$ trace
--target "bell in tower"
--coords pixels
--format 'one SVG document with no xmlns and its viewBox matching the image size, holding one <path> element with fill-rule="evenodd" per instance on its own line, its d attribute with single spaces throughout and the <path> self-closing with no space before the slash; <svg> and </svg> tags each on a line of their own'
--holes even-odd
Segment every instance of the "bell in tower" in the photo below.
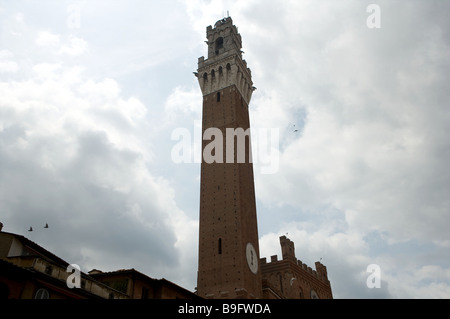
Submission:
<svg viewBox="0 0 450 319">
<path fill-rule="evenodd" d="M 241 37 L 233 23 L 232 19 L 229 17 L 223 19 L 216 22 L 214 29 L 210 26 L 207 28 L 208 50 L 208 60 L 219 56 L 224 53 L 231 54 L 238 54 L 242 59 L 242 51 L 241 53 L 242 44 Z"/>
</svg>

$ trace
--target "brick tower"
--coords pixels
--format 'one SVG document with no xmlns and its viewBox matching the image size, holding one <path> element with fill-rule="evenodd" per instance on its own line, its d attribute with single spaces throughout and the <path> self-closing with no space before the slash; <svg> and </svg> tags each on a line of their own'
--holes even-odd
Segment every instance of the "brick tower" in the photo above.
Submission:
<svg viewBox="0 0 450 319">
<path fill-rule="evenodd" d="M 248 106 L 254 89 L 251 77 L 251 72 L 242 56 L 242 46 L 241 37 L 231 18 L 227 17 L 216 22 L 215 27 L 207 26 L 208 58 L 199 57 L 197 76 L 203 95 L 202 148 L 200 204 L 199 256 L 197 289 L 199 297 L 208 298 L 262 298 L 262 281 L 259 263 L 259 251 L 253 168 L 251 161 L 251 151 L 249 130 L 250 126 Z"/>
</svg>

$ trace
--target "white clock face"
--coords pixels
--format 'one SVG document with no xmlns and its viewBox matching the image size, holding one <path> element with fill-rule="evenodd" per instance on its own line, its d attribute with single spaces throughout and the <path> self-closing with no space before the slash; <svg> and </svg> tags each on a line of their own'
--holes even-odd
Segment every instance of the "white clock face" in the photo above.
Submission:
<svg viewBox="0 0 450 319">
<path fill-rule="evenodd" d="M 248 265 L 250 270 L 255 274 L 257 274 L 258 268 L 258 257 L 255 249 L 251 243 L 248 243 L 246 247 L 246 256 Z"/>
</svg>

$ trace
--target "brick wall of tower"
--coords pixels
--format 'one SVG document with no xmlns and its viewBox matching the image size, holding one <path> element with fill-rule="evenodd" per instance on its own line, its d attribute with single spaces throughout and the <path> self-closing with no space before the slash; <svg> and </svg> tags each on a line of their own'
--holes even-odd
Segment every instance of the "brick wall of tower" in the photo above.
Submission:
<svg viewBox="0 0 450 319">
<path fill-rule="evenodd" d="M 204 97 L 203 108 L 203 133 L 207 128 L 214 127 L 219 128 L 223 133 L 224 141 L 223 163 L 202 164 L 201 171 L 200 208 L 199 268 L 197 288 L 199 296 L 213 298 L 262 298 L 262 293 L 260 272 L 255 276 L 247 266 L 245 251 L 247 243 L 252 242 L 258 252 L 258 238 L 253 174 L 253 168 L 246 155 L 246 163 L 226 163 L 226 128 L 238 128 L 247 129 L 250 125 L 248 113 L 248 106 L 235 86 L 231 86 L 219 91 L 220 95 L 220 102 L 215 92 Z M 246 146 L 246 153 L 250 152 L 248 140 Z M 210 141 L 203 141 L 203 149 Z M 237 155 L 235 150 L 235 161 Z"/>
</svg>

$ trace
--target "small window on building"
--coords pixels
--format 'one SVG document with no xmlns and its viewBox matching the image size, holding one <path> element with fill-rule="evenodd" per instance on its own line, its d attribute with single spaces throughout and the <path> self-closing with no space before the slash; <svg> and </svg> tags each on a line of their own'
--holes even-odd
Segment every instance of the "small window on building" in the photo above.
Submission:
<svg viewBox="0 0 450 319">
<path fill-rule="evenodd" d="M 219 238 L 218 243 L 218 254 L 222 254 L 222 240 L 223 239 Z"/>
<path fill-rule="evenodd" d="M 46 274 L 51 275 L 52 275 L 53 268 L 52 265 L 46 265 L 45 272 Z"/>
<path fill-rule="evenodd" d="M 317 293 L 313 288 L 310 292 L 310 299 L 319 299 L 319 297 Z"/>
<path fill-rule="evenodd" d="M 279 279 L 280 287 L 281 292 L 283 292 L 283 280 L 282 275 L 280 272 L 278 275 Z"/>
<path fill-rule="evenodd" d="M 208 77 L 206 71 L 203 75 L 203 78 L 206 82 Z"/>
<path fill-rule="evenodd" d="M 226 68 L 228 71 L 231 70 L 231 66 L 229 62 L 226 66 Z"/>
<path fill-rule="evenodd" d="M 217 92 L 217 102 L 220 102 L 221 95 L 220 92 Z"/>
<path fill-rule="evenodd" d="M 223 71 L 223 69 L 221 65 L 218 70 L 219 71 L 219 75 L 222 75 Z"/>
<path fill-rule="evenodd" d="M 149 295 L 149 289 L 145 287 L 143 287 L 142 290 L 141 299 L 148 299 Z"/>
<path fill-rule="evenodd" d="M 215 70 L 212 70 L 211 73 L 211 77 L 214 78 L 215 78 Z"/>
<path fill-rule="evenodd" d="M 37 290 L 35 294 L 34 299 L 49 299 L 49 292 L 45 289 L 43 288 L 41 288 Z"/>
</svg>

